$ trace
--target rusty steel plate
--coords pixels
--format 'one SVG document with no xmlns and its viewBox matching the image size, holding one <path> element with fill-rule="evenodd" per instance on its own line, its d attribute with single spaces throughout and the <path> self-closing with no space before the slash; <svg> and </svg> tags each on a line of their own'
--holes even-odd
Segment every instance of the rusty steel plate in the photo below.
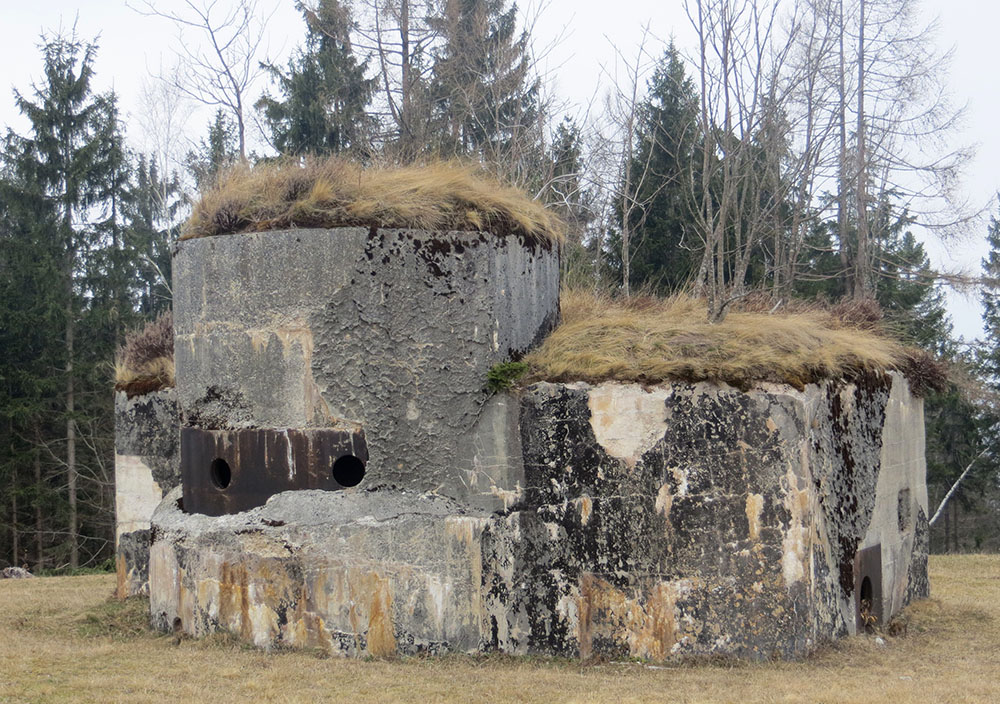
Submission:
<svg viewBox="0 0 1000 704">
<path fill-rule="evenodd" d="M 286 429 L 209 430 L 187 427 L 181 429 L 181 466 L 184 511 L 214 516 L 235 513 L 262 505 L 274 494 L 285 491 L 307 489 L 336 490 L 358 484 L 363 477 L 368 455 L 363 429 Z"/>
</svg>

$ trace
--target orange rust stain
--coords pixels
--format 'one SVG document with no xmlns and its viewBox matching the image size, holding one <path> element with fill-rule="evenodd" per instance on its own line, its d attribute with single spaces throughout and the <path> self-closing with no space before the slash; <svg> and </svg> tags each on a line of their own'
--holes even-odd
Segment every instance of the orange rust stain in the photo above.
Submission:
<svg viewBox="0 0 1000 704">
<path fill-rule="evenodd" d="M 290 617 L 287 629 L 287 638 L 291 644 L 300 647 L 316 647 L 331 653 L 334 649 L 332 639 L 326 630 L 324 621 L 321 615 L 322 611 L 317 610 L 315 597 L 317 585 L 322 590 L 325 577 L 314 584 L 310 584 L 308 579 L 302 584 L 298 591 L 294 613 Z"/>
<path fill-rule="evenodd" d="M 219 589 L 219 621 L 234 631 L 238 629 L 240 637 L 246 640 L 251 640 L 253 635 L 249 609 L 249 579 L 246 567 L 242 564 L 231 565 L 227 562 L 223 562 L 220 570 Z"/>
<path fill-rule="evenodd" d="M 392 612 L 392 596 L 389 581 L 374 574 L 375 588 L 369 612 L 368 634 L 367 639 L 368 650 L 370 654 L 379 657 L 387 657 L 395 655 L 397 646 L 394 635 Z"/>
<path fill-rule="evenodd" d="M 581 658 L 588 659 L 593 656 L 593 641 L 598 637 L 628 646 L 630 656 L 662 660 L 668 656 L 672 647 L 677 641 L 677 626 L 675 614 L 676 591 L 670 583 L 658 583 L 651 588 L 630 596 L 606 581 L 590 573 L 584 573 L 580 581 L 578 639 Z"/>
</svg>

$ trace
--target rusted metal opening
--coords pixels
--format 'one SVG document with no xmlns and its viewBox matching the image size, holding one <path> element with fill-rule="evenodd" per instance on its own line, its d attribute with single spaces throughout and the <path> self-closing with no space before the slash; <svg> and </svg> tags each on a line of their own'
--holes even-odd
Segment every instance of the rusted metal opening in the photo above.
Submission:
<svg viewBox="0 0 1000 704">
<path fill-rule="evenodd" d="M 855 583 L 855 595 L 856 625 L 858 633 L 869 632 L 883 623 L 882 557 L 881 552 L 881 545 L 879 544 L 860 550 L 856 553 L 854 569 Z"/>
<path fill-rule="evenodd" d="M 336 460 L 333 464 L 332 473 L 334 480 L 343 487 L 352 487 L 358 485 L 363 479 L 365 472 L 365 466 L 363 461 L 353 455 L 343 455 Z"/>
<path fill-rule="evenodd" d="M 217 458 L 211 462 L 210 471 L 210 475 L 212 482 L 218 489 L 223 490 L 227 488 L 231 481 L 231 470 L 227 462 L 221 458 Z"/>
<path fill-rule="evenodd" d="M 336 428 L 293 430 L 256 429 L 250 430 L 205 430 L 188 426 L 181 431 L 181 467 L 184 509 L 188 512 L 215 515 L 232 514 L 262 505 L 274 494 L 288 490 L 307 489 L 337 490 L 360 483 L 364 475 L 368 454 L 364 433 L 360 428 Z"/>
</svg>

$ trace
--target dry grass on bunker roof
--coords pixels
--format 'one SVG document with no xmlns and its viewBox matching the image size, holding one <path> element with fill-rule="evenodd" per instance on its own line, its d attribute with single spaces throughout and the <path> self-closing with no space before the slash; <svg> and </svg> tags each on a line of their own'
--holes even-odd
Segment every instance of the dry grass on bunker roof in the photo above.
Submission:
<svg viewBox="0 0 1000 704">
<path fill-rule="evenodd" d="M 564 227 L 560 219 L 521 191 L 501 183 L 473 166 L 447 162 L 395 167 L 364 167 L 346 160 L 333 158 L 309 160 L 304 165 L 292 160 L 232 168 L 196 204 L 181 239 L 298 227 L 379 226 L 433 230 L 471 230 L 560 241 Z"/>
<path fill-rule="evenodd" d="M 707 323 L 705 301 L 683 294 L 664 299 L 640 296 L 620 301 L 583 291 L 564 291 L 561 300 L 562 322 L 541 346 L 526 357 L 533 380 L 598 382 L 612 380 L 653 384 L 671 380 L 724 382 L 745 389 L 756 382 L 766 381 L 790 384 L 800 389 L 806 384 L 829 378 L 850 378 L 860 373 L 897 369 L 907 371 L 915 354 L 883 333 L 875 316 L 859 315 L 856 309 L 845 315 L 843 309 L 810 306 L 791 312 L 771 314 L 768 309 L 733 311 L 720 324 Z"/>
<path fill-rule="evenodd" d="M 166 312 L 143 327 L 128 334 L 124 343 L 118 350 L 115 357 L 115 389 L 126 392 L 130 397 L 174 386 L 173 329 L 172 313 Z"/>
</svg>

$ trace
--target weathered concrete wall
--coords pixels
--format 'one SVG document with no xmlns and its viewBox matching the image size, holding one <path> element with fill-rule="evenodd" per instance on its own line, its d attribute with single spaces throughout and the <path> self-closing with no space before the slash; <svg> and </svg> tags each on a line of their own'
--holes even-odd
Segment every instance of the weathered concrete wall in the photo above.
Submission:
<svg viewBox="0 0 1000 704">
<path fill-rule="evenodd" d="M 547 243 L 473 233 L 432 233 L 409 230 L 346 228 L 331 230 L 298 230 L 205 238 L 181 242 L 174 263 L 175 363 L 184 424 L 207 429 L 331 427 L 350 422 L 363 428 L 370 453 L 363 487 L 391 485 L 421 491 L 434 491 L 487 508 L 500 508 L 521 479 L 520 463 L 508 464 L 509 409 L 500 401 L 486 407 L 485 379 L 490 366 L 521 355 L 554 326 L 558 317 L 558 253 Z"/>
<path fill-rule="evenodd" d="M 883 614 L 896 614 L 912 600 L 929 597 L 929 583 L 927 575 L 928 541 L 928 502 L 925 473 L 925 448 L 923 406 L 910 397 L 905 379 L 896 378 L 886 408 L 880 463 L 872 520 L 861 547 L 880 545 L 883 574 Z"/>
<path fill-rule="evenodd" d="M 872 376 L 856 384 L 830 383 L 801 392 L 774 385 L 747 393 L 706 384 L 645 389 L 635 385 L 535 385 L 523 395 L 521 426 L 526 480 L 523 500 L 510 512 L 492 519 L 484 537 L 484 580 L 491 646 L 504 651 L 661 658 L 674 654 L 726 653 L 748 658 L 789 657 L 807 652 L 818 642 L 857 631 L 857 582 L 855 559 L 860 548 L 882 545 L 882 591 L 884 620 L 900 610 L 912 564 L 919 573 L 920 555 L 915 524 L 897 519 L 904 504 L 916 516 L 924 482 L 922 404 L 909 395 L 904 379 Z"/>
<path fill-rule="evenodd" d="M 151 517 L 166 493 L 180 482 L 179 427 L 179 414 L 173 389 L 166 389 L 129 398 L 125 392 L 118 391 L 115 396 L 115 460 L 117 593 L 121 597 L 148 593 L 148 566 Z"/>
<path fill-rule="evenodd" d="M 908 599 L 926 593 L 926 549 L 922 406 L 899 376 L 870 376 L 855 384 L 832 382 L 800 391 L 772 384 L 746 393 L 715 385 L 535 384 L 520 393 L 495 397 L 480 416 L 477 444 L 461 465 L 467 485 L 487 486 L 495 473 L 506 477 L 507 488 L 491 485 L 492 507 L 394 488 L 277 494 L 262 508 L 218 519 L 182 513 L 171 496 L 156 511 L 151 574 L 153 615 L 164 628 L 175 622 L 192 634 L 227 628 L 262 646 L 279 644 L 314 645 L 345 654 L 455 650 L 650 658 L 721 653 L 750 658 L 791 657 L 806 653 L 819 642 L 857 631 L 859 583 L 867 575 L 881 587 L 881 616 L 887 621 Z M 881 558 L 876 576 L 858 555 L 873 547 Z"/>
<path fill-rule="evenodd" d="M 465 514 L 465 508 L 449 500 L 402 491 L 286 492 L 275 496 L 264 506 L 238 514 L 216 517 L 187 514 L 178 509 L 179 489 L 164 500 L 154 519 L 157 535 L 150 554 L 151 607 L 154 623 L 164 629 L 180 628 L 196 636 L 222 629 L 235 633 L 263 648 L 279 644 L 317 648 L 341 655 L 474 651 L 479 647 L 481 615 L 481 534 L 487 517 Z"/>
</svg>

